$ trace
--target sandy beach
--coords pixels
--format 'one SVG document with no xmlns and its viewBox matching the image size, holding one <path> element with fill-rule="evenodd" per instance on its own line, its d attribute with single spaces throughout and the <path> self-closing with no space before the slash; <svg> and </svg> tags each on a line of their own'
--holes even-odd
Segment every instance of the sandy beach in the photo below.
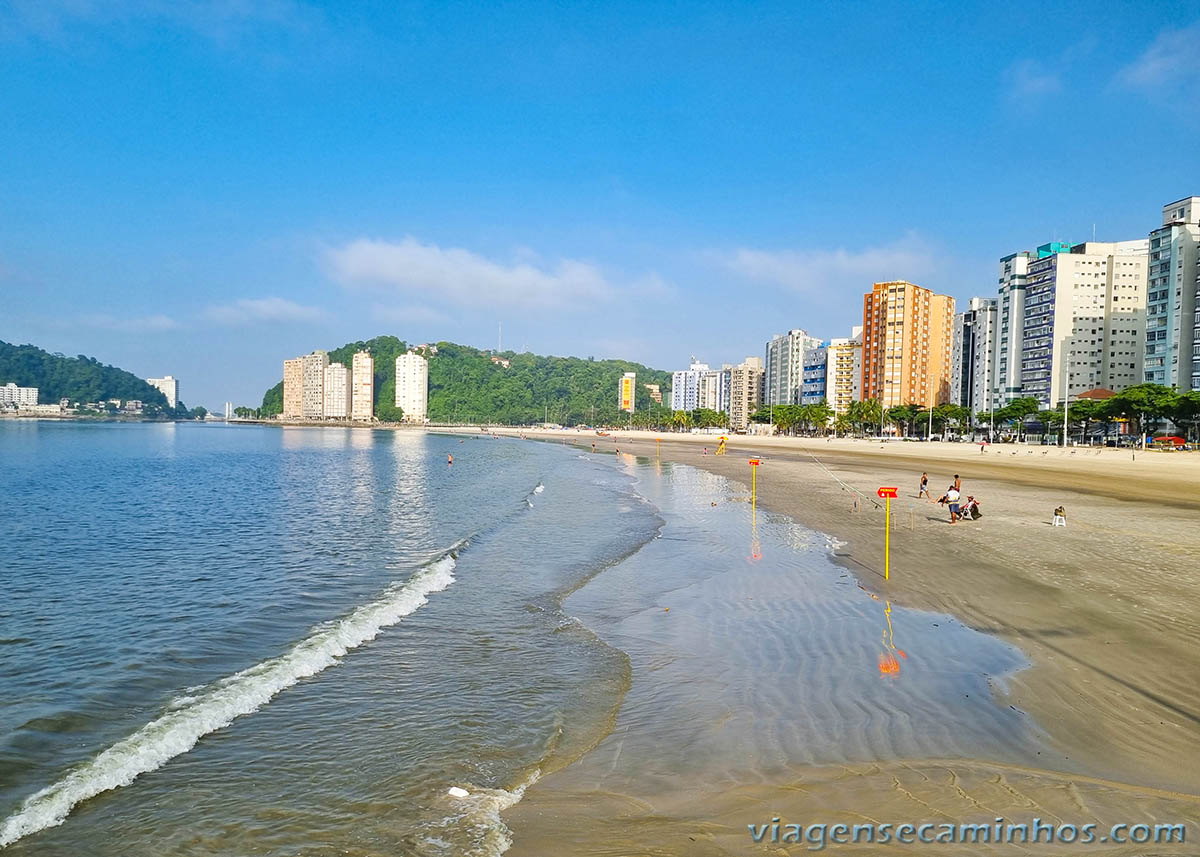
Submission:
<svg viewBox="0 0 1200 857">
<path fill-rule="evenodd" d="M 760 511 L 781 514 L 835 539 L 835 559 L 865 588 L 889 603 L 945 615 L 1015 646 L 1031 663 L 993 687 L 994 703 L 1027 714 L 1040 731 L 1037 763 L 1017 765 L 967 752 L 951 758 L 902 758 L 828 766 L 782 763 L 767 781 L 699 781 L 685 774 L 656 778 L 652 790 L 641 789 L 610 740 L 573 765 L 545 778 L 505 817 L 516 838 L 510 854 L 800 854 L 810 846 L 751 842 L 745 825 L 779 816 L 831 823 L 873 820 L 960 821 L 1053 817 L 1077 823 L 1200 822 L 1200 698 L 1194 661 L 1200 630 L 1194 616 L 1200 604 L 1198 497 L 1200 457 L 1186 454 L 1114 450 L 1074 452 L 1042 447 L 891 443 L 733 437 L 727 456 L 716 457 L 714 437 L 620 433 L 604 438 L 576 432 L 524 432 L 589 448 L 687 464 L 747 486 L 750 455 L 762 458 L 756 490 Z M 936 497 L 959 473 L 964 491 L 981 501 L 982 520 L 950 526 L 945 508 L 916 498 L 920 472 L 927 471 Z M 891 579 L 883 581 L 883 515 L 874 489 L 894 484 Z M 1107 844 L 1090 845 L 1095 854 L 1189 853 L 1186 845 L 1136 846 Z M 668 725 L 649 718 L 629 726 L 670 740 Z M 1051 527 L 1052 510 L 1065 505 L 1069 526 Z M 728 575 L 725 596 L 737 596 L 738 575 Z M 976 853 L 978 849 L 943 845 L 937 853 Z M 837 846 L 853 853 L 874 853 L 869 846 Z M 635 664 L 632 699 L 644 681 Z M 1039 846 L 995 846 L 1019 854 Z"/>
</svg>

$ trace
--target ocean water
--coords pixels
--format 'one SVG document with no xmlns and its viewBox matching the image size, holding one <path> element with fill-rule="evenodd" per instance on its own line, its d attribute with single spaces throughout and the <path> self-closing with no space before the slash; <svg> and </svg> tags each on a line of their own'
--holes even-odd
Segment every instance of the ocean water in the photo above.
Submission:
<svg viewBox="0 0 1200 857">
<path fill-rule="evenodd" d="M 500 854 L 509 836 L 496 814 L 540 774 L 576 757 L 605 733 L 629 679 L 628 659 L 560 611 L 562 596 L 651 540 L 662 523 L 651 506 L 633 495 L 629 476 L 551 445 L 351 429 L 285 429 L 200 425 L 0 424 L 0 521 L 4 598 L 0 606 L 0 845 L 13 855 L 312 854 Z M 469 790 L 469 799 L 448 797 L 451 785 Z"/>
<path fill-rule="evenodd" d="M 563 768 L 633 794 L 770 779 L 798 766 L 856 760 L 961 756 L 1021 759 L 1037 744 L 1033 723 L 993 699 L 993 683 L 1026 664 L 1018 651 L 944 617 L 889 605 L 832 562 L 827 538 L 784 518 L 752 513 L 741 486 L 695 469 L 535 442 L 348 429 L 0 422 L 0 532 L 4 597 L 0 605 L 0 850 L 7 855 L 498 855 L 512 842 L 501 813 L 541 777 Z"/>
</svg>

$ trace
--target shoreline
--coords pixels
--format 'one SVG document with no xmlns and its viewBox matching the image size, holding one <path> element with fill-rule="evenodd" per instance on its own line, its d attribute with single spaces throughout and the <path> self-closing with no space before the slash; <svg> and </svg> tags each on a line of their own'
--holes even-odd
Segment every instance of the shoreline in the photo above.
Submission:
<svg viewBox="0 0 1200 857">
<path fill-rule="evenodd" d="M 1152 811 L 1200 816 L 1199 694 L 1178 676 L 1199 639 L 1190 612 L 1200 604 L 1200 584 L 1180 572 L 1188 557 L 1200 556 L 1188 485 L 1199 461 L 1169 453 L 1108 450 L 1094 461 L 1075 459 L 1011 462 L 953 450 L 958 445 L 888 444 L 882 449 L 839 443 L 732 437 L 729 456 L 714 457 L 715 438 L 664 436 L 660 445 L 649 432 L 601 437 L 586 433 L 495 429 L 496 434 L 562 442 L 588 450 L 594 438 L 599 449 L 688 464 L 746 485 L 747 453 L 761 456 L 757 493 L 762 511 L 778 513 L 841 542 L 834 558 L 866 587 L 898 604 L 957 617 L 968 626 L 1016 645 L 1032 663 L 996 688 L 996 700 L 1030 713 L 1055 751 L 1038 770 L 1022 772 L 1030 789 L 1081 789 L 1119 796 L 1113 805 L 1163 802 L 1174 807 Z M 513 811 L 514 855 L 539 853 L 533 844 L 548 845 L 546 822 L 557 813 L 556 826 L 578 817 L 603 828 L 602 813 L 566 790 L 557 795 L 554 777 L 539 783 Z M 930 470 L 933 487 L 955 470 L 964 476 L 964 492 L 980 496 L 985 518 L 950 528 L 941 507 L 912 499 L 921 467 Z M 883 517 L 867 492 L 881 484 L 899 484 L 901 501 L 893 501 L 892 578 L 885 583 L 880 572 Z M 919 761 L 954 768 L 965 781 L 1005 767 L 986 760 Z M 728 810 L 718 799 L 661 830 L 671 836 Z M 794 785 L 784 781 L 752 791 L 763 812 Z M 1058 502 L 1067 505 L 1070 523 L 1066 529 L 1049 527 L 1049 513 Z M 606 811 L 628 813 L 632 804 L 612 796 Z M 868 803 L 880 799 L 875 785 L 858 795 Z M 911 763 L 882 762 L 876 769 L 914 768 Z M 1160 502 L 1147 501 L 1163 490 L 1176 492 Z M 1132 475 L 1151 484 L 1129 485 Z M 738 792 L 743 814 L 748 793 Z M 830 773 L 811 769 L 817 780 Z"/>
</svg>

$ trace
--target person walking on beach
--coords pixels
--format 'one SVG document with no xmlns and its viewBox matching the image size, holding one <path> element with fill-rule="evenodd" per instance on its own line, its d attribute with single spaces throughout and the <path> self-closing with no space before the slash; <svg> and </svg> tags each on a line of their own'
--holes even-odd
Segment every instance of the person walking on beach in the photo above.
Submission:
<svg viewBox="0 0 1200 857">
<path fill-rule="evenodd" d="M 923 472 L 921 476 L 918 497 L 919 500 L 923 495 L 928 501 L 933 501 L 928 489 L 928 476 L 927 472 Z"/>
<path fill-rule="evenodd" d="M 955 473 L 953 487 L 961 496 L 961 480 L 959 475 Z"/>
</svg>

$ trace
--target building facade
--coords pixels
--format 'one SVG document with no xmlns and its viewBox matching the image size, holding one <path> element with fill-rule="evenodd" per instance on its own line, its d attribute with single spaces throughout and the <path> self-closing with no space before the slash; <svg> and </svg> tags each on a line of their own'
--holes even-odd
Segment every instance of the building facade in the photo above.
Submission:
<svg viewBox="0 0 1200 857">
<path fill-rule="evenodd" d="M 967 408 L 973 413 L 991 408 L 991 392 L 995 385 L 992 361 L 999 299 L 971 298 L 965 310 L 955 315 L 953 333 L 951 369 L 951 403 Z"/>
<path fill-rule="evenodd" d="M 827 350 L 826 401 L 836 414 L 847 413 L 852 402 L 861 400 L 862 352 L 862 326 L 853 326 L 850 338 L 835 338 L 830 340 Z"/>
<path fill-rule="evenodd" d="M 402 421 L 422 423 L 427 420 L 428 390 L 428 363 L 426 359 L 415 352 L 410 351 L 396 358 L 395 405 L 403 411 Z"/>
<path fill-rule="evenodd" d="M 818 345 L 808 349 L 804 352 L 800 403 L 805 405 L 812 404 L 818 404 L 826 400 L 828 342 L 823 342 Z"/>
<path fill-rule="evenodd" d="M 1025 293 L 1020 374 L 1020 395 L 1035 398 L 1046 407 L 1056 407 L 1066 397 L 1099 387 L 1118 391 L 1142 381 L 1146 319 L 1146 289 L 1149 239 L 1122 242 L 1088 242 L 1072 246 L 1068 252 L 1039 253 L 1039 258 L 1030 264 Z"/>
<path fill-rule="evenodd" d="M 799 404 L 801 400 L 804 369 L 804 355 L 807 350 L 819 347 L 822 340 L 811 336 L 803 329 L 793 329 L 784 334 L 776 335 L 766 344 L 764 364 L 764 395 L 766 404 Z"/>
<path fill-rule="evenodd" d="M 160 391 L 167 400 L 168 406 L 173 409 L 177 407 L 179 395 L 179 391 L 178 380 L 170 375 L 159 378 L 147 378 L 146 382 Z"/>
<path fill-rule="evenodd" d="M 698 397 L 698 407 L 724 413 L 728 411 L 730 384 L 731 379 L 730 374 L 731 366 L 725 365 L 719 370 L 711 369 L 701 374 L 699 382 Z"/>
<path fill-rule="evenodd" d="M 927 406 L 950 401 L 950 370 L 954 305 L 954 299 L 906 281 L 874 283 L 873 291 L 864 295 L 862 377 L 862 397 L 878 399 L 885 408 L 908 404 Z"/>
<path fill-rule="evenodd" d="M 1143 381 L 1174 387 L 1177 391 L 1200 390 L 1200 295 L 1200 197 L 1193 196 L 1165 205 L 1162 211 L 1162 227 L 1150 233 L 1148 251 L 1146 330 L 1143 363 Z"/>
<path fill-rule="evenodd" d="M 636 411 L 636 373 L 632 372 L 625 372 L 619 381 L 618 390 L 618 407 L 621 411 L 632 414 Z"/>
<path fill-rule="evenodd" d="M 38 387 L 22 387 L 10 382 L 0 387 L 0 408 L 13 409 L 33 409 L 38 403 Z"/>
<path fill-rule="evenodd" d="M 302 358 L 302 390 L 301 413 L 302 418 L 319 420 L 324 418 L 324 387 L 325 371 L 329 364 L 328 352 L 321 350 L 316 350 Z"/>
<path fill-rule="evenodd" d="M 349 419 L 351 415 L 353 387 L 351 372 L 343 363 L 330 363 L 325 367 L 323 385 L 323 419 Z"/>
<path fill-rule="evenodd" d="M 369 352 L 361 351 L 354 354 L 351 367 L 352 375 L 352 389 L 351 418 L 356 421 L 372 421 L 374 413 L 374 368 L 373 359 Z"/>
<path fill-rule="evenodd" d="M 692 411 L 699 407 L 700 393 L 700 380 L 703 373 L 711 371 L 708 365 L 699 361 L 693 356 L 688 370 L 672 372 L 672 381 L 670 406 L 673 411 Z"/>
<path fill-rule="evenodd" d="M 283 366 L 283 390 L 282 419 L 287 420 L 297 420 L 303 417 L 303 397 L 304 357 L 285 360 Z"/>
<path fill-rule="evenodd" d="M 729 425 L 732 430 L 739 431 L 745 430 L 750 422 L 750 418 L 763 404 L 763 383 L 764 373 L 762 359 L 755 357 L 747 357 L 740 365 L 729 367 L 729 402 L 728 407 Z"/>
</svg>

